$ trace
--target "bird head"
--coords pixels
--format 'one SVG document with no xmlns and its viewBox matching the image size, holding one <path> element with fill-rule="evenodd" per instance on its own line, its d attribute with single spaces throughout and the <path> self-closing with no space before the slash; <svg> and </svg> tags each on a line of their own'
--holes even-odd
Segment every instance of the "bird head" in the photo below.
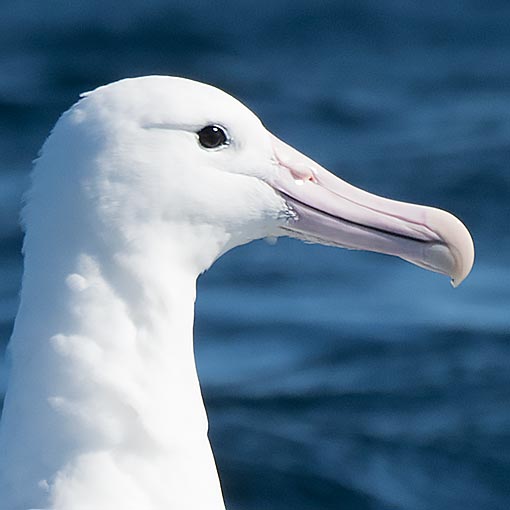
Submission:
<svg viewBox="0 0 510 510">
<path fill-rule="evenodd" d="M 394 255 L 427 269 L 448 275 L 456 287 L 468 274 L 473 264 L 474 250 L 471 236 L 459 219 L 442 210 L 382 198 L 352 186 L 271 134 L 254 113 L 233 97 L 214 87 L 182 78 L 152 76 L 123 80 L 97 89 L 87 94 L 61 118 L 42 153 L 60 151 L 60 161 L 66 160 L 66 176 L 56 175 L 55 179 L 67 179 L 89 200 L 94 201 L 97 218 L 111 236 L 121 235 L 132 243 L 141 242 L 148 236 L 164 239 L 172 235 L 174 241 L 205 255 L 200 262 L 202 271 L 228 249 L 255 239 L 271 236 L 289 236 L 312 242 Z M 76 155 L 81 155 L 80 164 L 71 162 Z"/>
</svg>

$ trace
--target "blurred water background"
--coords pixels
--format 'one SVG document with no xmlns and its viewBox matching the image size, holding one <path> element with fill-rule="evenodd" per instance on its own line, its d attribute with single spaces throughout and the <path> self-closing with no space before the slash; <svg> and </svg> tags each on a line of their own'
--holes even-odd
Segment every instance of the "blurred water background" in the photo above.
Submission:
<svg viewBox="0 0 510 510">
<path fill-rule="evenodd" d="M 15 313 L 22 269 L 21 236 L 17 220 L 31 162 L 59 114 L 77 100 L 79 93 L 124 77 L 151 74 L 181 75 L 207 82 L 229 91 L 258 113 L 270 130 L 352 183 L 383 195 L 445 208 L 462 218 L 472 231 L 478 253 L 474 272 L 459 289 L 453 290 L 446 279 L 390 257 L 314 246 L 281 239 L 274 247 L 263 241 L 239 248 L 223 257 L 199 282 L 196 324 L 197 359 L 211 424 L 211 435 L 229 510 L 469 510 L 508 510 L 510 506 L 510 113 L 510 3 L 503 0 L 431 0 L 233 1 L 37 1 L 1 0 L 0 27 L 0 344 L 6 346 Z"/>
</svg>

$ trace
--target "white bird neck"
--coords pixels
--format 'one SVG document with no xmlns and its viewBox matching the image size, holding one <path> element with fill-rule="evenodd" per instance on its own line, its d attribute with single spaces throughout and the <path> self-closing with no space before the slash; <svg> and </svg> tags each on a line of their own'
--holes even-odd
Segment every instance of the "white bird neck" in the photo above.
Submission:
<svg viewBox="0 0 510 510">
<path fill-rule="evenodd" d="M 183 509 L 223 510 L 224 506 L 215 465 L 207 435 L 208 424 L 196 372 L 193 349 L 193 326 L 196 277 L 199 271 L 182 264 L 182 259 L 168 259 L 170 255 L 152 244 L 150 254 L 141 249 L 99 257 L 79 249 L 69 251 L 65 245 L 64 233 L 37 245 L 40 239 L 32 239 L 30 229 L 26 239 L 25 273 L 20 307 L 10 347 L 12 366 L 0 432 L 0 493 L 7 509 L 41 508 L 55 510 L 136 510 Z M 51 253 L 50 246 L 61 246 L 60 253 Z"/>
</svg>

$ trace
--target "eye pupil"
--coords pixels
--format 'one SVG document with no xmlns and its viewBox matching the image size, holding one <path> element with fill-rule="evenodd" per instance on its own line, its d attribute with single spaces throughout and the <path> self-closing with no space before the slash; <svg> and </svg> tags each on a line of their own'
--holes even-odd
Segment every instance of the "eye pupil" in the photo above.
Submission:
<svg viewBox="0 0 510 510">
<path fill-rule="evenodd" d="M 226 134 L 224 130 L 219 126 L 215 125 L 210 125 L 203 128 L 197 133 L 200 144 L 205 148 L 215 148 L 219 147 L 228 143 L 228 139 Z"/>
</svg>

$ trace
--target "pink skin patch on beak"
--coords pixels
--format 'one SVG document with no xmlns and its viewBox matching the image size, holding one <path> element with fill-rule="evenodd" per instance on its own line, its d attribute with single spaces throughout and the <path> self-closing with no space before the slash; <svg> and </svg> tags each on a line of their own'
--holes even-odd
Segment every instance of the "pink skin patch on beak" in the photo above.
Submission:
<svg viewBox="0 0 510 510">
<path fill-rule="evenodd" d="M 314 170 L 309 166 L 305 164 L 300 164 L 294 159 L 291 163 L 290 159 L 285 158 L 285 155 L 280 152 L 282 151 L 275 150 L 278 148 L 275 147 L 274 153 L 277 163 L 282 167 L 287 169 L 295 180 L 296 185 L 303 185 L 305 181 L 309 181 L 317 184 L 317 178 Z"/>
</svg>

